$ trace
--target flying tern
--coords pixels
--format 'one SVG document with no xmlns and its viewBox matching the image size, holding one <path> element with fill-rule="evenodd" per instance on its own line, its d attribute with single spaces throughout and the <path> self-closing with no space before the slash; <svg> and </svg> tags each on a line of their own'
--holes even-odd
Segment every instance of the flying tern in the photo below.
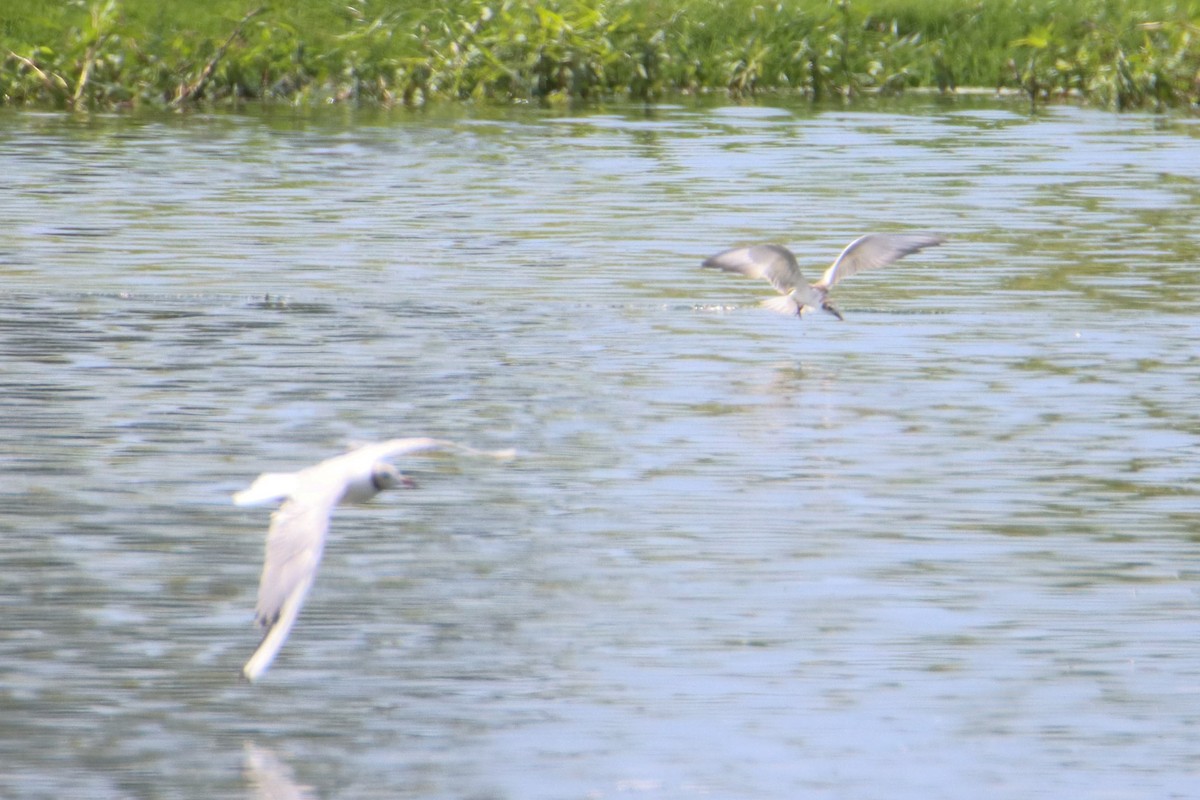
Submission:
<svg viewBox="0 0 1200 800">
<path fill-rule="evenodd" d="M 839 281 L 865 269 L 884 266 L 925 248 L 945 243 L 944 237 L 929 233 L 901 234 L 874 233 L 859 237 L 847 246 L 816 283 L 808 284 L 804 281 L 794 254 L 784 246 L 772 244 L 748 246 L 723 251 L 705 260 L 701 266 L 742 274 L 754 278 L 765 278 L 783 296 L 765 301 L 764 305 L 777 312 L 802 316 L 805 310 L 819 308 L 842 320 L 842 315 L 828 300 L 829 292 Z"/>
</svg>

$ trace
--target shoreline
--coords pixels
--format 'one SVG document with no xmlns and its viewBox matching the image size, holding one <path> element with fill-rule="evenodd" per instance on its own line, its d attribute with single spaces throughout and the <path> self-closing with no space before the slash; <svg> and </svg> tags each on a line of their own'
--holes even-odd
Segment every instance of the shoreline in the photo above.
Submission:
<svg viewBox="0 0 1200 800">
<path fill-rule="evenodd" d="M 0 107 L 93 110 L 210 108 L 253 102 L 300 106 L 342 104 L 419 107 L 434 102 L 577 104 L 616 99 L 650 101 L 688 94 L 723 94 L 733 99 L 786 94 L 819 103 L 881 95 L 919 94 L 1024 96 L 1032 106 L 1066 101 L 1113 109 L 1200 110 L 1200 0 L 1177 4 L 1146 0 L 1116 8 L 1099 0 L 972 4 L 959 0 L 878 0 L 874 3 L 793 0 L 768 8 L 749 2 L 623 0 L 562 2 L 454 0 L 439 6 L 359 10 L 306 0 L 281 8 L 214 0 L 204 9 L 154 6 L 149 0 L 103 0 L 47 10 L 33 0 L 14 0 L 0 21 Z"/>
</svg>

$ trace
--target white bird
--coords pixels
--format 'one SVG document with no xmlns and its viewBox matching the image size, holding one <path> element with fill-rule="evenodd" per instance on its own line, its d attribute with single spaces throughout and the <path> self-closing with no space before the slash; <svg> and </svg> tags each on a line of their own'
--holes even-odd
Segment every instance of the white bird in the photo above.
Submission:
<svg viewBox="0 0 1200 800">
<path fill-rule="evenodd" d="M 828 293 L 837 282 L 865 269 L 884 266 L 927 247 L 940 245 L 947 240 L 935 234 L 891 234 L 875 233 L 859 237 L 847 246 L 817 282 L 810 285 L 804 281 L 794 254 L 785 247 L 772 244 L 735 248 L 719 253 L 702 262 L 703 267 L 739 273 L 754 278 L 764 278 L 784 296 L 765 301 L 764 305 L 777 312 L 802 316 L 805 310 L 820 308 L 842 320 L 841 314 L 827 299 Z"/>
<path fill-rule="evenodd" d="M 265 559 L 258 593 L 256 620 L 265 631 L 264 638 L 243 669 L 244 677 L 253 682 L 265 673 L 286 640 L 314 580 L 321 559 L 332 512 L 339 503 L 362 503 L 388 488 L 415 485 L 385 459 L 429 450 L 448 450 L 500 458 L 513 458 L 513 451 L 482 451 L 444 440 L 429 438 L 404 438 L 366 445 L 293 473 L 263 473 L 248 488 L 233 495 L 234 504 L 242 506 L 284 501 L 272 515 L 267 537 Z"/>
</svg>

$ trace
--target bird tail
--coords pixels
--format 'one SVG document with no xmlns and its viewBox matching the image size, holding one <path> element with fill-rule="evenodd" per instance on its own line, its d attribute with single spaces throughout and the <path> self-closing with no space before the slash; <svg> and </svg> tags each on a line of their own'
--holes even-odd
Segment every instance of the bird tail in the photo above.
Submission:
<svg viewBox="0 0 1200 800">
<path fill-rule="evenodd" d="M 281 500 L 289 496 L 296 488 L 297 478 L 295 473 L 263 473 L 246 489 L 234 494 L 233 499 L 234 504 L 239 506 L 258 505 Z"/>
<path fill-rule="evenodd" d="M 763 306 L 775 312 L 788 315 L 800 315 L 801 311 L 801 306 L 796 300 L 793 294 L 789 294 L 768 299 L 763 302 Z"/>
</svg>

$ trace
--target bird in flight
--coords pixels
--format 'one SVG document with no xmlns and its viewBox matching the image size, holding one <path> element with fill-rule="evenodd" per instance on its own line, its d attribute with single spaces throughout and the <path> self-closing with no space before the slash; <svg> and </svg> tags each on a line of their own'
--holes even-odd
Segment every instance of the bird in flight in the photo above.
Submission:
<svg viewBox="0 0 1200 800">
<path fill-rule="evenodd" d="M 842 320 L 842 315 L 828 300 L 829 291 L 839 281 L 865 269 L 884 266 L 925 248 L 940 245 L 946 241 L 943 237 L 930 233 L 900 234 L 873 233 L 859 237 L 847 246 L 816 283 L 808 284 L 804 281 L 794 254 L 785 247 L 772 244 L 743 247 L 726 250 L 707 259 L 702 263 L 703 267 L 739 273 L 752 278 L 765 278 L 783 296 L 765 301 L 764 305 L 777 312 L 802 316 L 805 310 L 819 308 Z"/>
<path fill-rule="evenodd" d="M 263 473 L 246 489 L 233 495 L 233 502 L 240 507 L 283 501 L 272 515 L 267 536 L 265 558 L 258 594 L 256 620 L 264 631 L 264 638 L 243 668 L 243 675 L 252 682 L 264 675 L 288 637 L 315 577 L 323 552 L 332 512 L 341 503 L 363 503 L 385 489 L 415 485 L 387 460 L 419 452 L 445 450 L 505 459 L 513 457 L 513 451 L 482 451 L 444 440 L 429 438 L 403 438 L 365 445 L 293 473 Z"/>
</svg>

